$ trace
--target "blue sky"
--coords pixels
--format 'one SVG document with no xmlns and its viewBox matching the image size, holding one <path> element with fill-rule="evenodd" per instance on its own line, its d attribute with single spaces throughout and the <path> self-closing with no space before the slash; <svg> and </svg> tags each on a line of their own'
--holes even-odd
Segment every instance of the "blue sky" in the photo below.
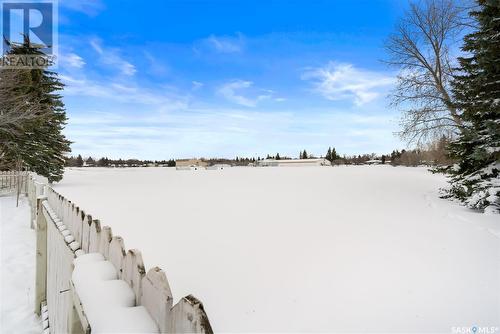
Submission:
<svg viewBox="0 0 500 334">
<path fill-rule="evenodd" d="M 320 155 L 333 145 L 341 154 L 385 153 L 405 146 L 393 134 L 398 128 L 398 112 L 389 108 L 386 96 L 394 84 L 395 72 L 380 61 L 384 57 L 383 42 L 404 10 L 404 0 L 300 1 L 209 1 L 205 0 L 119 1 L 59 0 L 59 43 L 60 61 L 58 70 L 67 87 L 64 94 L 69 120 L 65 133 L 72 142 L 73 154 L 129 158 L 162 159 L 185 157 L 211 157 L 260 156 L 277 153 L 296 157 L 301 149 Z"/>
</svg>

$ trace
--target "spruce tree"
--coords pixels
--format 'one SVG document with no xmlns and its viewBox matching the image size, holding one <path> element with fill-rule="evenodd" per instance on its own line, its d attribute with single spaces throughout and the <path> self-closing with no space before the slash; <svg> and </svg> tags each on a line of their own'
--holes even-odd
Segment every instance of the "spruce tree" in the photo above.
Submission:
<svg viewBox="0 0 500 334">
<path fill-rule="evenodd" d="M 332 151 L 330 147 L 329 147 L 326 154 L 325 159 L 326 159 L 331 162 L 333 160 L 332 155 Z"/>
<path fill-rule="evenodd" d="M 70 152 L 70 142 L 61 134 L 67 119 L 62 98 L 58 91 L 62 90 L 64 86 L 58 78 L 56 73 L 47 69 L 31 68 L 16 69 L 1 69 L 0 74 L 0 82 L 2 93 L 0 110 L 2 114 L 8 115 L 14 112 L 20 112 L 33 115 L 19 130 L 16 134 L 7 138 L 3 137 L 1 141 L 0 153 L 3 159 L 13 161 L 20 161 L 28 169 L 48 178 L 49 182 L 60 181 L 64 172 L 65 154 Z M 27 37 L 22 44 L 10 43 L 9 55 L 30 55 L 45 56 L 39 48 L 31 44 Z"/>
<path fill-rule="evenodd" d="M 339 159 L 339 157 L 337 153 L 335 148 L 333 146 L 331 154 L 332 160 L 332 161 L 335 160 Z"/>
<path fill-rule="evenodd" d="M 77 159 L 76 157 L 76 166 L 78 167 L 82 167 L 83 165 L 83 159 L 81 155 L 78 155 Z"/>
<path fill-rule="evenodd" d="M 456 140 L 451 143 L 450 152 L 453 158 L 457 159 L 457 163 L 452 169 L 451 186 L 450 194 L 463 201 L 467 206 L 492 212 L 500 210 L 500 129 L 499 125 L 500 121 L 500 0 L 477 0 L 478 9 L 469 14 L 478 21 L 478 29 L 464 38 L 463 51 L 467 52 L 470 56 L 459 58 L 461 73 L 455 76 L 452 85 L 457 107 L 461 110 L 465 128 Z"/>
</svg>

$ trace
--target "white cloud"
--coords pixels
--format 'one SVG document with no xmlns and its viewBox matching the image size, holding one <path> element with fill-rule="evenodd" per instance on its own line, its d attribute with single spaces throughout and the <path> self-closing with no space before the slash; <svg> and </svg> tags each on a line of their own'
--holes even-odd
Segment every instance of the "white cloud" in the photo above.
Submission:
<svg viewBox="0 0 500 334">
<path fill-rule="evenodd" d="M 59 59 L 59 60 L 63 66 L 64 65 L 76 68 L 81 68 L 86 64 L 83 58 L 78 55 L 74 53 L 69 53 L 67 54 L 60 54 Z"/>
<path fill-rule="evenodd" d="M 205 85 L 201 82 L 197 81 L 192 81 L 192 90 L 195 91 L 199 89 Z"/>
<path fill-rule="evenodd" d="M 384 73 L 375 72 L 356 68 L 351 64 L 330 62 L 324 67 L 310 69 L 303 74 L 302 79 L 307 80 L 312 80 L 314 83 L 314 91 L 320 94 L 328 100 L 333 100 L 352 99 L 356 105 L 362 105 L 371 102 L 380 96 L 384 90 L 395 82 L 395 78 Z"/>
<path fill-rule="evenodd" d="M 166 93 L 163 88 L 159 91 L 146 88 L 130 83 L 128 86 L 118 82 L 108 81 L 97 81 L 89 79 L 85 77 L 81 78 L 77 78 L 66 74 L 61 74 L 60 77 L 65 84 L 64 94 L 68 96 L 87 96 L 107 99 L 118 102 L 127 103 L 132 103 L 161 106 L 164 109 L 185 109 L 187 106 L 187 98 L 177 95 Z"/>
<path fill-rule="evenodd" d="M 164 76 L 169 74 L 170 73 L 170 69 L 168 65 L 162 61 L 159 60 L 149 52 L 148 51 L 144 51 L 144 55 L 147 60 L 148 60 L 149 64 L 149 73 L 160 76 Z"/>
<path fill-rule="evenodd" d="M 253 82 L 240 80 L 236 80 L 225 84 L 220 87 L 217 91 L 217 93 L 225 98 L 229 101 L 243 106 L 250 107 L 255 107 L 258 102 L 268 99 L 272 98 L 272 91 L 267 90 L 265 94 L 261 94 L 254 97 L 247 97 L 237 92 L 249 88 L 253 86 Z"/>
<path fill-rule="evenodd" d="M 69 9 L 74 11 L 81 12 L 89 16 L 95 16 L 105 9 L 105 7 L 101 0 L 61 0 L 58 2 L 61 7 Z"/>
<path fill-rule="evenodd" d="M 221 53 L 237 53 L 242 51 L 244 46 L 244 42 L 242 34 L 238 34 L 237 37 L 221 36 L 217 36 L 213 35 L 209 36 L 206 40 L 212 48 Z"/>
<path fill-rule="evenodd" d="M 134 75 L 137 71 L 134 65 L 123 59 L 119 54 L 119 49 L 113 48 L 104 48 L 101 44 L 100 40 L 96 39 L 91 39 L 90 44 L 99 56 L 100 61 L 104 64 L 113 66 L 117 68 L 121 73 L 125 75 L 130 76 Z"/>
</svg>

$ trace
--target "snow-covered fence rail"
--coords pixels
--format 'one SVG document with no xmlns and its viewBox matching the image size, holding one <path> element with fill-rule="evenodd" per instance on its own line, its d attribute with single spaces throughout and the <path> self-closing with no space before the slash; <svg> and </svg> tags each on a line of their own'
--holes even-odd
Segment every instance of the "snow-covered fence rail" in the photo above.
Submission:
<svg viewBox="0 0 500 334">
<path fill-rule="evenodd" d="M 50 333 L 130 332 L 183 333 L 213 333 L 210 324 L 201 302 L 191 295 L 185 297 L 173 306 L 173 298 L 165 272 L 156 266 L 146 271 L 140 251 L 134 249 L 126 251 L 123 238 L 112 235 L 112 230 L 55 191 L 51 187 L 38 183 L 31 176 L 28 187 L 28 196 L 32 205 L 36 208 L 37 244 L 36 311 L 40 315 L 42 304 L 46 301 L 49 315 Z"/>
</svg>

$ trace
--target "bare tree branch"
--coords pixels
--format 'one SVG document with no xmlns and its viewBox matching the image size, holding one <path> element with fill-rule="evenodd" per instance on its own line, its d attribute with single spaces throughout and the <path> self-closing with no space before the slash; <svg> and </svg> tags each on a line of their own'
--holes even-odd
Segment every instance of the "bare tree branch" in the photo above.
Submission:
<svg viewBox="0 0 500 334">
<path fill-rule="evenodd" d="M 466 13 L 471 8 L 461 5 L 459 1 L 449 0 L 424 0 L 411 3 L 409 10 L 396 28 L 395 32 L 388 38 L 385 47 L 389 55 L 386 63 L 399 69 L 396 88 L 391 94 L 391 106 L 402 109 L 401 130 L 398 134 L 409 143 L 414 142 L 420 144 L 424 141 L 436 139 L 444 134 L 448 135 L 458 133 L 463 126 L 460 116 L 460 112 L 455 108 L 450 91 L 450 82 L 454 72 L 455 62 L 458 45 L 463 29 L 467 27 Z"/>
<path fill-rule="evenodd" d="M 48 110 L 44 110 L 37 95 L 36 90 L 32 89 L 29 70 L 22 70 L 2 69 L 0 72 L 0 158 L 2 158 L 5 150 L 15 148 L 16 139 L 24 135 L 25 130 L 29 125 L 44 119 L 48 114 Z M 21 83 L 24 83 L 24 87 Z"/>
</svg>

